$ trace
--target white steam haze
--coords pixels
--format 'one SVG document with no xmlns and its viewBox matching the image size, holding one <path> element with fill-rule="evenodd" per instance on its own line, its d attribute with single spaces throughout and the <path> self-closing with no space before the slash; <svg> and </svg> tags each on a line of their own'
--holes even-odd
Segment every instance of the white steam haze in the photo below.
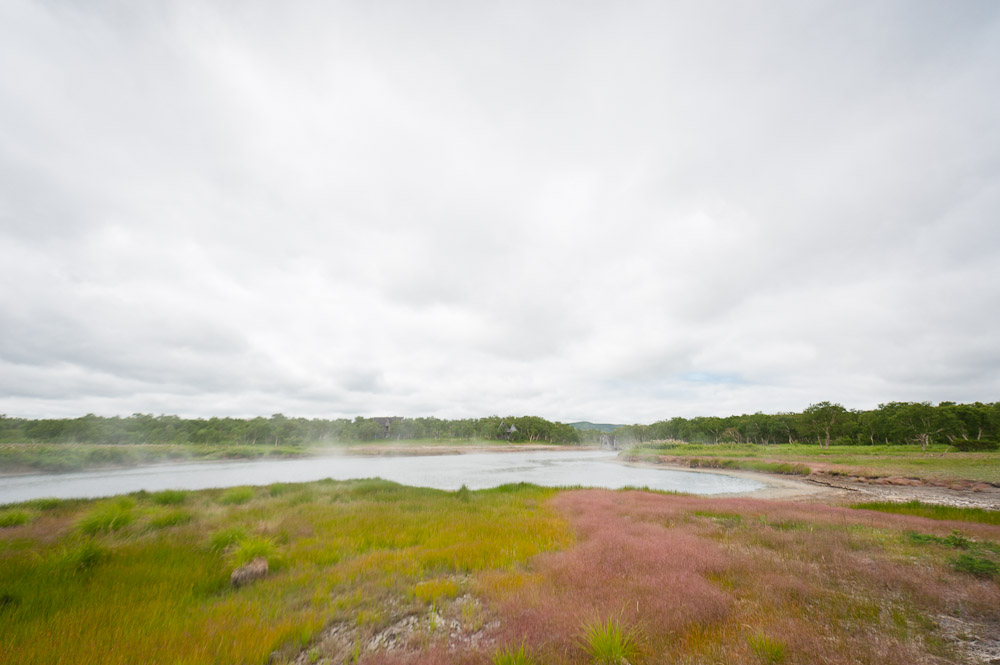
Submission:
<svg viewBox="0 0 1000 665">
<path fill-rule="evenodd" d="M 527 413 L 561 421 L 649 422 L 667 417 L 798 410 L 824 399 L 863 409 L 888 401 L 997 401 L 1000 387 L 1000 2 L 927 0 L 564 2 L 109 0 L 4 0 L 0 5 L 0 413 L 30 417 L 131 414 L 340 416 L 381 415 L 460 417 Z"/>
</svg>

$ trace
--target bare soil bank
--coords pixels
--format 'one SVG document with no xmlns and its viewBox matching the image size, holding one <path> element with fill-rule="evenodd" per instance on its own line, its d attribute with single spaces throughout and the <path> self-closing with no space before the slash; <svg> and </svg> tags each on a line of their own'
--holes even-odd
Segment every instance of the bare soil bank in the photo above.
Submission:
<svg viewBox="0 0 1000 665">
<path fill-rule="evenodd" d="M 766 484 L 767 488 L 743 494 L 757 498 L 820 502 L 835 505 L 871 501 L 888 501 L 903 502 L 915 500 L 935 504 L 1000 510 L 1000 489 L 988 483 L 951 483 L 945 486 L 911 478 L 881 478 L 875 479 L 859 478 L 819 472 L 815 472 L 805 477 L 788 476 L 768 473 L 719 469 L 696 469 L 662 458 L 660 462 L 624 462 L 631 465 L 728 475 L 755 479 Z"/>
</svg>

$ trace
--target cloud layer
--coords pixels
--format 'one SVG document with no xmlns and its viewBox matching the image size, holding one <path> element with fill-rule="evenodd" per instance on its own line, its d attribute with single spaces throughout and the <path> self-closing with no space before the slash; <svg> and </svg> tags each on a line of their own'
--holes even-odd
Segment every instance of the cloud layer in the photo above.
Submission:
<svg viewBox="0 0 1000 665">
<path fill-rule="evenodd" d="M 635 3 L 623 8 L 599 3 L 515 2 L 488 7 L 448 3 L 93 2 L 80 4 L 13 0 L 0 7 L 0 410 L 30 417 L 147 412 L 192 415 L 433 415 L 452 417 L 525 412 L 560 420 L 647 421 L 678 415 L 794 410 L 823 399 L 861 408 L 892 400 L 994 401 L 1000 397 L 1000 61 L 1000 6 L 993 2 Z"/>
</svg>

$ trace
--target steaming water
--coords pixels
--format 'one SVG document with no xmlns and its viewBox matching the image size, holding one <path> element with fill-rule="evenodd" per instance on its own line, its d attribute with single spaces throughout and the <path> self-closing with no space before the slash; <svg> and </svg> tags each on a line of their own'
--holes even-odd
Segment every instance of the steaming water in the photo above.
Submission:
<svg viewBox="0 0 1000 665">
<path fill-rule="evenodd" d="M 116 470 L 6 477 L 0 479 L 0 505 L 45 497 L 70 498 L 90 498 L 127 493 L 140 490 L 197 489 L 243 485 L 262 485 L 277 482 L 303 482 L 329 478 L 340 480 L 378 477 L 408 485 L 453 490 L 464 484 L 471 489 L 483 489 L 508 483 L 525 482 L 548 486 L 578 485 L 614 489 L 633 486 L 706 495 L 752 491 L 765 487 L 761 482 L 724 475 L 625 466 L 615 462 L 615 453 L 600 451 L 538 451 L 525 452 L 386 457 L 322 457 L 305 459 L 171 464 Z"/>
</svg>

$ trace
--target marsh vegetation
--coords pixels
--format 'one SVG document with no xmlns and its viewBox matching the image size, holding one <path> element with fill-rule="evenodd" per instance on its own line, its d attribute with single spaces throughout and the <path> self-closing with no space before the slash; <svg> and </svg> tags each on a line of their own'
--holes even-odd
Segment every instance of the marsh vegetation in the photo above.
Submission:
<svg viewBox="0 0 1000 665">
<path fill-rule="evenodd" d="M 444 492 L 369 480 L 136 494 L 94 501 L 36 501 L 0 509 L 0 661 L 12 663 L 268 663 L 548 663 L 613 662 L 622 656 L 632 663 L 870 663 L 963 662 L 966 646 L 1000 624 L 998 574 L 1000 528 L 995 524 L 750 499 L 712 499 L 638 491 L 556 490 L 516 484 L 491 490 Z M 268 576 L 238 590 L 228 583 L 232 570 L 261 556 L 269 563 Z M 962 622 L 966 643 L 947 631 L 954 621 Z"/>
</svg>

